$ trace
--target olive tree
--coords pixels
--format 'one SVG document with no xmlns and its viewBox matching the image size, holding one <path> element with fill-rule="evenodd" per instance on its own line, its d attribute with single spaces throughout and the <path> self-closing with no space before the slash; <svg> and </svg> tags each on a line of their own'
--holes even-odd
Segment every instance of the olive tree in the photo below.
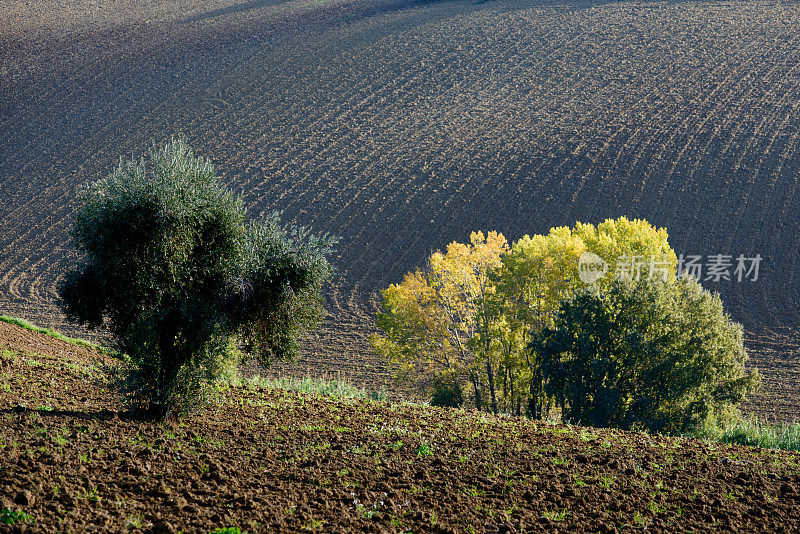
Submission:
<svg viewBox="0 0 800 534">
<path fill-rule="evenodd" d="M 191 407 L 197 402 L 205 383 L 218 377 L 221 371 L 241 354 L 240 348 L 267 366 L 273 360 L 294 358 L 298 350 L 298 334 L 315 324 L 323 312 L 320 288 L 333 272 L 326 258 L 335 241 L 330 236 L 313 234 L 306 228 L 282 223 L 277 212 L 260 220 L 248 220 L 242 199 L 218 183 L 210 161 L 196 157 L 182 139 L 173 139 L 162 147 L 154 146 L 146 158 L 121 163 L 107 178 L 89 185 L 79 194 L 82 205 L 75 216 L 72 234 L 75 246 L 84 259 L 65 276 L 59 288 L 63 310 L 69 319 L 92 328 L 107 328 L 118 350 L 129 359 L 121 386 L 126 399 L 163 416 Z"/>
</svg>

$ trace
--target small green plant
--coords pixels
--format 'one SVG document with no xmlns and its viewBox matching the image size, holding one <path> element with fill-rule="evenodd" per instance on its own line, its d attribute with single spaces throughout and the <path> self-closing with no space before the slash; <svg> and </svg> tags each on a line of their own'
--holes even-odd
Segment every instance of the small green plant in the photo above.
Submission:
<svg viewBox="0 0 800 534">
<path fill-rule="evenodd" d="M 8 508 L 0 509 L 0 524 L 11 525 L 22 523 L 31 523 L 35 521 L 34 517 L 21 511 L 6 509 Z"/>
<path fill-rule="evenodd" d="M 601 487 L 607 488 L 611 487 L 616 479 L 616 477 L 611 475 L 605 475 L 600 477 L 598 482 Z"/>
<path fill-rule="evenodd" d="M 400 529 L 404 529 L 405 523 L 402 519 L 402 518 L 397 517 L 393 516 L 392 517 L 389 523 Z"/>
<path fill-rule="evenodd" d="M 96 488 L 84 493 L 84 496 L 87 502 L 94 504 L 98 504 L 100 502 L 101 498 L 98 493 L 98 491 Z"/>
<path fill-rule="evenodd" d="M 237 527 L 232 526 L 230 527 L 220 527 L 213 530 L 208 534 L 247 534 L 242 531 Z"/>
<path fill-rule="evenodd" d="M 370 508 L 366 507 L 361 503 L 356 503 L 356 510 L 362 518 L 368 519 L 372 519 L 374 515 L 379 511 L 376 505 L 374 505 Z"/>
<path fill-rule="evenodd" d="M 738 495 L 736 491 L 735 490 L 731 490 L 730 492 L 723 494 L 726 499 L 734 501 L 738 499 Z"/>
<path fill-rule="evenodd" d="M 633 516 L 634 523 L 640 526 L 645 526 L 648 522 L 647 518 L 638 511 L 634 513 L 634 518 Z"/>
<path fill-rule="evenodd" d="M 426 442 L 422 442 L 416 452 L 417 455 L 424 456 L 433 455 L 432 450 L 430 444 Z"/>
<path fill-rule="evenodd" d="M 320 520 L 311 518 L 306 525 L 303 526 L 303 529 L 308 530 L 314 530 L 321 529 L 324 523 Z"/>
<path fill-rule="evenodd" d="M 649 508 L 652 513 L 657 514 L 663 513 L 668 511 L 669 507 L 664 505 L 660 505 L 656 503 L 652 500 L 649 505 Z"/>
<path fill-rule="evenodd" d="M 380 402 L 388 402 L 389 396 L 387 389 L 384 386 L 379 389 L 373 390 L 369 395 L 369 400 Z"/>
<path fill-rule="evenodd" d="M 464 493 L 469 496 L 476 497 L 480 496 L 486 493 L 485 492 L 485 491 L 477 489 L 478 488 L 474 486 L 470 486 L 470 487 L 464 489 Z"/>
<path fill-rule="evenodd" d="M 432 386 L 432 396 L 430 402 L 431 406 L 448 407 L 461 407 L 464 403 L 464 397 L 458 374 L 452 370 L 448 370 L 439 373 L 434 376 Z"/>
<path fill-rule="evenodd" d="M 544 514 L 545 517 L 552 521 L 557 522 L 564 520 L 566 516 L 569 512 L 565 509 L 559 511 L 557 510 L 546 511 Z"/>
</svg>

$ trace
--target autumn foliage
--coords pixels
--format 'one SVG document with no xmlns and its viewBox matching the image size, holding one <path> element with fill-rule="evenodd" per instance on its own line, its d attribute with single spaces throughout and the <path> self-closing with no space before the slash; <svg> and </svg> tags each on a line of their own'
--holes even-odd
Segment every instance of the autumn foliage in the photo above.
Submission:
<svg viewBox="0 0 800 534">
<path fill-rule="evenodd" d="M 605 295 L 626 278 L 644 285 L 675 285 L 677 259 L 664 229 L 656 229 L 646 221 L 621 218 L 596 225 L 579 223 L 572 227 L 553 228 L 545 235 L 524 236 L 511 245 L 498 232 L 472 233 L 469 244 L 451 243 L 444 252 L 434 252 L 423 267 L 406 274 L 403 281 L 382 291 L 383 311 L 376 316 L 380 334 L 372 337 L 373 347 L 393 365 L 398 379 L 428 378 L 434 386 L 433 398 L 451 398 L 441 388 L 456 389 L 453 376 L 468 385 L 476 409 L 541 417 L 557 399 L 562 414 L 570 415 L 571 399 L 554 389 L 556 381 L 551 373 L 562 354 L 557 344 L 547 344 L 548 366 L 543 364 L 542 336 L 546 332 L 552 336 L 563 323 L 564 305 L 582 294 Z M 605 260 L 607 274 L 589 285 L 579 276 L 579 258 L 588 251 Z M 741 378 L 746 357 L 740 337 L 731 335 L 721 341 L 715 338 L 738 370 L 733 379 Z M 715 332 L 701 331 L 696 338 L 674 343 L 688 354 Z M 665 298 L 652 304 L 657 308 L 671 302 L 670 314 L 683 313 L 682 304 Z M 717 332 L 731 333 L 727 316 L 717 314 Z M 639 270 L 622 265 L 632 258 L 639 258 Z M 721 303 L 698 296 L 697 301 L 721 308 Z M 595 337 L 601 348 L 613 335 Z M 638 392 L 633 390 L 624 402 L 633 403 Z M 698 287 L 692 291 L 701 296 L 708 293 Z M 648 260 L 659 270 L 647 270 Z M 582 355 L 591 360 L 594 354 Z"/>
</svg>

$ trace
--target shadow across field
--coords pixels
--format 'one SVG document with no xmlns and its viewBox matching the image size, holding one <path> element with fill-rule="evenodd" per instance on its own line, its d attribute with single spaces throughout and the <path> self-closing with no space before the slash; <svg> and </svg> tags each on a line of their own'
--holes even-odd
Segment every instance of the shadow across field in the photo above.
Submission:
<svg viewBox="0 0 800 534">
<path fill-rule="evenodd" d="M 285 2 L 285 0 L 253 0 L 248 2 L 222 8 L 212 10 L 184 19 L 182 23 L 193 23 L 228 15 L 246 12 L 277 5 Z"/>
<path fill-rule="evenodd" d="M 44 420 L 59 421 L 57 420 L 95 422 L 100 423 L 118 420 L 139 423 L 173 423 L 177 419 L 171 418 L 162 419 L 154 412 L 141 409 L 112 410 L 107 408 L 97 409 L 33 408 L 17 405 L 9 408 L 0 409 L 0 418 L 4 415 L 19 416 L 30 416 Z"/>
<path fill-rule="evenodd" d="M 371 6 L 367 5 L 359 6 L 360 18 L 436 4 L 451 3 L 459 2 L 465 4 L 479 5 L 497 2 L 494 0 L 404 0 L 375 3 Z M 224 16 L 245 13 L 290 2 L 283 0 L 252 0 L 247 2 L 212 10 L 183 19 L 181 23 L 196 23 Z M 520 3 L 520 8 L 527 8 L 534 6 L 560 6 L 580 9 L 609 4 L 620 3 L 620 0 L 530 0 Z M 669 4 L 682 3 L 688 0 L 651 0 L 651 4 Z"/>
<path fill-rule="evenodd" d="M 243 3 L 212 10 L 183 19 L 180 23 L 195 23 L 209 20 L 229 15 L 240 14 L 265 8 L 290 3 L 285 0 L 252 0 Z M 463 2 L 462 0 L 401 0 L 403 1 L 375 2 L 366 2 L 358 9 L 359 19 L 391 12 L 401 11 L 427 5 L 451 2 Z M 314 7 L 324 8 L 329 7 L 333 8 L 335 4 L 331 3 L 330 7 L 321 4 Z M 464 2 L 468 3 L 480 4 L 486 0 L 478 0 L 473 2 Z M 297 7 L 311 6 L 311 2 L 308 3 Z M 352 14 L 348 17 L 348 21 L 352 21 Z"/>
</svg>

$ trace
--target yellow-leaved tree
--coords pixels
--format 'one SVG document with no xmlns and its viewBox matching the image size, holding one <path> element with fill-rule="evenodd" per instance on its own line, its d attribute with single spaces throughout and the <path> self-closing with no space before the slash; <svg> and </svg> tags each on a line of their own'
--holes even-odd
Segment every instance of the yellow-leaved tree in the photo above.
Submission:
<svg viewBox="0 0 800 534">
<path fill-rule="evenodd" d="M 446 373 L 467 375 L 473 387 L 476 407 L 481 409 L 482 389 L 487 388 L 492 412 L 503 411 L 520 414 L 523 402 L 530 417 L 540 417 L 546 400 L 537 356 L 528 349 L 532 336 L 552 324 L 560 303 L 588 285 L 579 272 L 579 261 L 584 253 L 592 253 L 604 268 L 604 274 L 592 282 L 593 287 L 604 289 L 616 278 L 646 279 L 654 276 L 674 280 L 677 258 L 668 243 L 666 230 L 655 228 L 646 221 L 623 218 L 605 220 L 597 225 L 578 223 L 573 227 L 556 227 L 544 235 L 524 236 L 509 247 L 503 235 L 495 232 L 471 234 L 470 244 L 450 243 L 445 253 L 437 252 L 431 255 L 425 268 L 406 274 L 402 282 L 383 290 L 383 311 L 377 315 L 377 326 L 383 333 L 372 337 L 373 346 L 397 369 L 398 378 L 418 374 L 434 376 Z"/>
<path fill-rule="evenodd" d="M 657 229 L 644 220 L 623 218 L 609 219 L 597 225 L 578 222 L 574 228 L 564 227 L 552 228 L 547 235 L 524 236 L 514 243 L 509 253 L 503 256 L 501 270 L 493 272 L 492 281 L 496 286 L 494 308 L 498 323 L 505 327 L 497 332 L 497 341 L 503 348 L 508 365 L 503 369 L 510 374 L 506 380 L 514 386 L 512 395 L 521 395 L 526 390 L 528 413 L 534 417 L 540 417 L 544 399 L 542 377 L 536 354 L 526 350 L 533 334 L 551 325 L 560 303 L 588 285 L 580 278 L 579 261 L 584 253 L 591 252 L 604 262 L 605 274 L 591 284 L 599 290 L 608 287 L 615 278 L 646 279 L 652 277 L 675 279 L 677 258 L 669 244 L 667 232 L 663 229 Z M 510 403 L 519 405 L 520 399 L 512 399 Z"/>
<path fill-rule="evenodd" d="M 488 276 L 491 271 L 500 267 L 502 255 L 509 250 L 505 236 L 496 232 L 473 232 L 470 237 L 470 244 L 450 243 L 445 253 L 436 251 L 429 258 L 426 266 L 406 275 L 400 284 L 394 284 L 382 292 L 384 311 L 377 316 L 377 325 L 383 334 L 373 336 L 372 342 L 377 351 L 395 367 L 398 377 L 407 378 L 416 375 L 451 373 L 468 375 L 475 390 L 476 407 L 482 408 L 479 367 L 486 370 L 492 406 L 496 410 L 492 361 L 488 356 L 486 346 L 475 341 L 478 332 L 486 327 L 490 318 L 486 308 L 487 296 L 495 290 Z"/>
<path fill-rule="evenodd" d="M 514 243 L 509 252 L 503 257 L 501 269 L 492 272 L 492 281 L 497 287 L 492 304 L 497 326 L 495 334 L 501 353 L 504 398 L 514 411 L 519 413 L 522 399 L 527 397 L 527 412 L 535 417 L 540 416 L 543 397 L 541 373 L 536 362 L 527 349 L 533 331 L 538 331 L 546 326 L 560 301 L 578 288 L 581 283 L 578 277 L 578 259 L 586 249 L 585 243 L 567 227 L 552 228 L 547 235 L 524 236 Z"/>
</svg>

